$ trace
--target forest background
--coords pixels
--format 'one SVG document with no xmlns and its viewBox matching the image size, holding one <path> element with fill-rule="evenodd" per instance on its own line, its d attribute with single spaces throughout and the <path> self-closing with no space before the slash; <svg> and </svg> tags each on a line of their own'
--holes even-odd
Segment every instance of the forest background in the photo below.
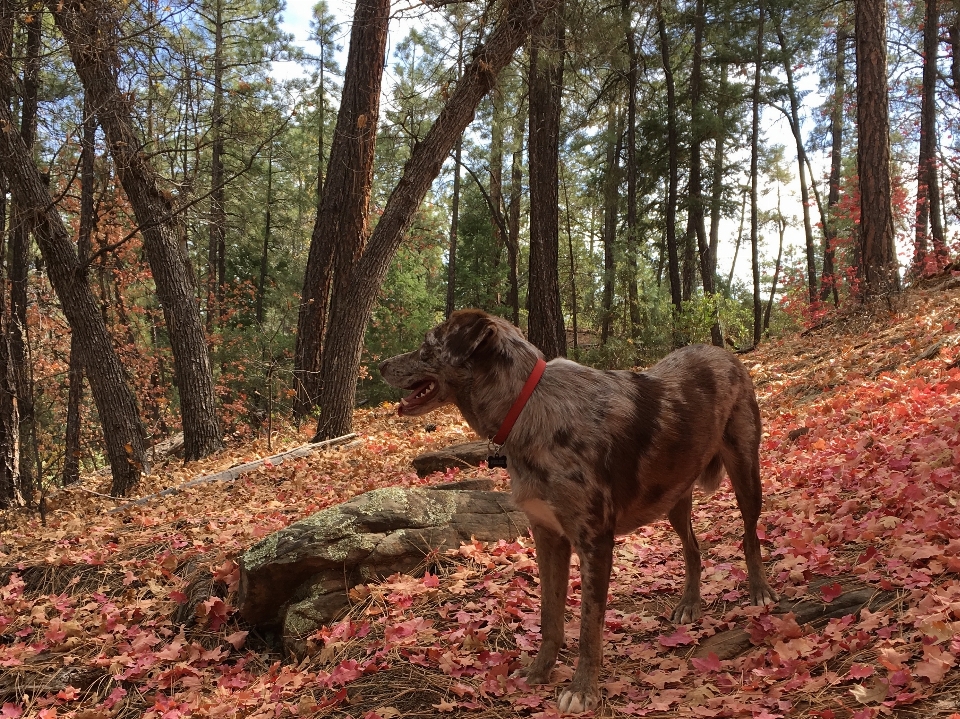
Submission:
<svg viewBox="0 0 960 719">
<path fill-rule="evenodd" d="M 695 0 L 691 2 L 436 2 L 395 9 L 382 0 L 360 0 L 346 21 L 321 1 L 314 7 L 309 52 L 282 30 L 283 5 L 272 0 L 213 0 L 137 3 L 0 1 L 0 219 L 4 257 L 0 337 L 0 503 L 13 506 L 38 499 L 44 487 L 110 464 L 115 494 L 125 494 L 149 468 L 148 445 L 182 431 L 185 460 L 207 456 L 231 440 L 272 433 L 277 422 L 318 420 L 317 439 L 349 432 L 354 405 L 396 398 L 374 371 L 379 359 L 415 347 L 424 332 L 456 307 L 481 307 L 517 322 L 548 357 L 563 355 L 601 368 L 645 365 L 688 342 L 703 341 L 745 349 L 780 331 L 814 323 L 849 302 L 889 299 L 901 285 L 950 266 L 960 214 L 960 149 L 957 145 L 960 16 L 953 4 Z M 279 61 L 303 67 L 303 73 L 276 72 Z"/>
</svg>

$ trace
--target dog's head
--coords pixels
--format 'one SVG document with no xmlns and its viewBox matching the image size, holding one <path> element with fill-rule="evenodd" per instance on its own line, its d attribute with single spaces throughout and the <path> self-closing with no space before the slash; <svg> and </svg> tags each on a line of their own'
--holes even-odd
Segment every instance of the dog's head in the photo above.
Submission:
<svg viewBox="0 0 960 719">
<path fill-rule="evenodd" d="M 526 344 L 520 331 L 507 321 L 475 309 L 454 311 L 445 322 L 428 331 L 420 348 L 412 352 L 387 359 L 380 366 L 381 375 L 389 384 L 409 391 L 408 396 L 401 400 L 398 411 L 400 415 L 417 416 L 425 414 L 443 405 L 457 402 L 457 391 L 468 387 L 478 374 L 483 374 L 507 359 L 506 346 L 518 342 Z"/>
</svg>

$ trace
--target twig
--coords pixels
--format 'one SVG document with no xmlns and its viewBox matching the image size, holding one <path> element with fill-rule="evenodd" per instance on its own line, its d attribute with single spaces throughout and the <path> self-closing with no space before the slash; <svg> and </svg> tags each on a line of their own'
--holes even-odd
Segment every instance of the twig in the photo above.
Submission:
<svg viewBox="0 0 960 719">
<path fill-rule="evenodd" d="M 108 511 L 107 514 L 114 514 L 136 506 L 140 506 L 160 497 L 175 494 L 186 488 L 217 481 L 231 481 L 242 475 L 260 467 L 268 462 L 272 465 L 280 465 L 285 459 L 306 456 L 325 448 L 343 444 L 356 437 L 355 432 L 343 436 L 320 442 L 312 443 L 265 458 L 238 465 L 214 474 L 202 476 L 184 483 L 121 505 Z"/>
</svg>

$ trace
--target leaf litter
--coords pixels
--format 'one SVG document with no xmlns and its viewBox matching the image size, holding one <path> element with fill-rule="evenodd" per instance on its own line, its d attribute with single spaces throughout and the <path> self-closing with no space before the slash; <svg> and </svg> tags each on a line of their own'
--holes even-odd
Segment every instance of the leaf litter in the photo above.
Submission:
<svg viewBox="0 0 960 719">
<path fill-rule="evenodd" d="M 326 717 L 555 717 L 558 685 L 572 676 L 579 630 L 579 570 L 574 560 L 568 601 L 567 641 L 549 686 L 531 688 L 514 674 L 539 648 L 539 589 L 533 542 L 468 543 L 443 555 L 426 557 L 421 576 L 398 575 L 352 589 L 349 614 L 308 638 L 309 654 L 301 660 L 279 654 L 277 638 L 245 624 L 233 605 L 239 579 L 236 558 L 258 539 L 317 511 L 382 486 L 413 486 L 474 477 L 492 478 L 501 490 L 510 486 L 505 471 L 479 468 L 417 478 L 409 461 L 420 452 L 475 438 L 455 410 L 435 413 L 426 420 L 397 418 L 391 406 L 356 412 L 356 442 L 262 468 L 231 481 L 192 486 L 114 514 L 102 475 L 53 496 L 46 526 L 27 513 L 6 513 L 0 534 L 0 717 L 148 717 Z M 756 381 L 765 427 L 761 456 L 766 503 L 759 530 L 772 582 L 782 597 L 827 605 L 855 589 L 884 598 L 856 613 L 813 620 L 748 606 L 735 500 L 727 485 L 695 505 L 694 526 L 704 552 L 704 619 L 692 625 L 674 626 L 666 618 L 683 585 L 680 544 L 665 520 L 618 539 L 605 628 L 600 717 L 803 717 L 868 719 L 886 717 L 960 717 L 960 331 L 960 291 L 913 290 L 891 307 L 855 310 L 743 356 Z M 238 445 L 202 462 L 161 464 L 137 489 L 142 497 L 268 454 L 263 441 Z M 714 651 L 712 642 L 736 631 L 743 638 L 737 651 Z M 303 444 L 309 435 L 290 426 L 279 439 L 283 448 Z"/>
</svg>

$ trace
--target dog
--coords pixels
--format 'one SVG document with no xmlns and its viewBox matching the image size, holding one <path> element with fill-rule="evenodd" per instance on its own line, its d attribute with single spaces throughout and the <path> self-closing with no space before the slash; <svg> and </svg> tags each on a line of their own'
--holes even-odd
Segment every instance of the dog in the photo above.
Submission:
<svg viewBox="0 0 960 719">
<path fill-rule="evenodd" d="M 497 439 L 491 462 L 505 452 L 514 502 L 527 514 L 535 541 L 541 588 L 541 646 L 533 662 L 521 672 L 531 684 L 547 683 L 562 644 L 571 551 L 579 554 L 582 580 L 580 659 L 570 685 L 559 695 L 558 710 L 575 714 L 595 708 L 599 700 L 598 677 L 602 654 L 602 634 L 615 537 L 666 516 L 681 539 L 686 569 L 684 591 L 670 618 L 683 625 L 701 617 L 701 555 L 691 522 L 693 487 L 715 492 L 725 469 L 731 480 L 744 525 L 743 543 L 751 603 L 761 605 L 777 601 L 765 575 L 756 528 L 762 504 L 759 462 L 761 419 L 752 381 L 745 367 L 726 349 L 698 344 L 678 349 L 647 371 L 599 371 L 559 357 L 544 366 L 542 353 L 509 321 L 473 309 L 453 312 L 448 320 L 428 332 L 420 349 L 384 360 L 379 369 L 386 382 L 409 392 L 397 408 L 401 415 L 418 416 L 452 402 L 478 436 Z M 508 414 L 516 421 L 502 436 Z M 530 375 L 542 370 L 538 382 Z"/>
</svg>

